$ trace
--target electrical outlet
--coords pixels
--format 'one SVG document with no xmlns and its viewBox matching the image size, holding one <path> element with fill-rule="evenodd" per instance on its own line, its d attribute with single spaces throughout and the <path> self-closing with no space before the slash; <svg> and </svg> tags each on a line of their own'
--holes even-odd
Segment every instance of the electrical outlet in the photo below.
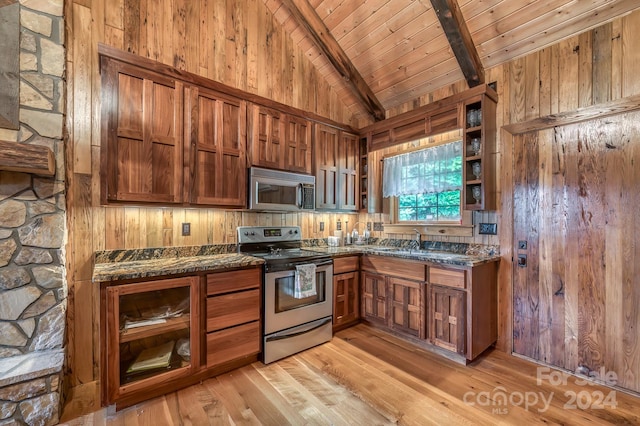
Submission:
<svg viewBox="0 0 640 426">
<path fill-rule="evenodd" d="M 322 232 L 324 231 L 325 227 L 325 226 L 324 222 L 320 222 L 319 225 L 319 231 Z"/>
<path fill-rule="evenodd" d="M 372 222 L 367 222 L 367 230 L 370 231 L 372 230 Z"/>
<path fill-rule="evenodd" d="M 342 228 L 342 224 L 339 220 L 336 224 L 336 230 L 341 230 Z"/>
<path fill-rule="evenodd" d="M 190 234 L 190 223 L 182 223 L 182 236 L 189 236 Z"/>
<path fill-rule="evenodd" d="M 384 231 L 383 224 L 382 222 L 374 222 L 373 225 L 374 231 Z"/>
<path fill-rule="evenodd" d="M 497 224 L 495 223 L 479 223 L 479 234 L 497 235 Z"/>
</svg>

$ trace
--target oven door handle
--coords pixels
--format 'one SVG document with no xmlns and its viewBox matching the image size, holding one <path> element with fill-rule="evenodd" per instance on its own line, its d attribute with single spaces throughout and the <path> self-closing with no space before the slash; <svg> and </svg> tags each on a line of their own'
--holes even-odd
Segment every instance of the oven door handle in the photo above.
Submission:
<svg viewBox="0 0 640 426">
<path fill-rule="evenodd" d="M 270 336 L 266 337 L 266 342 L 276 341 L 290 338 L 302 335 L 313 331 L 324 326 L 332 321 L 332 317 L 327 317 L 318 324 L 313 326 L 310 328 L 306 328 L 302 330 L 289 334 L 284 332 L 276 333 Z"/>
<path fill-rule="evenodd" d="M 303 184 L 301 183 L 300 182 L 297 186 L 297 207 L 300 209 L 302 209 L 303 205 Z"/>
</svg>

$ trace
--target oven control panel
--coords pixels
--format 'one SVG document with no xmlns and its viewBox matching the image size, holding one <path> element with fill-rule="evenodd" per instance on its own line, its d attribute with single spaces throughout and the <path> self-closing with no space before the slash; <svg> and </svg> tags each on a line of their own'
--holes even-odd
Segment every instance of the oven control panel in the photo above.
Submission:
<svg viewBox="0 0 640 426">
<path fill-rule="evenodd" d="M 297 226 L 269 227 L 251 226 L 241 226 L 237 228 L 238 238 L 238 243 L 243 244 L 250 243 L 273 242 L 278 242 L 301 241 L 301 228 Z"/>
</svg>

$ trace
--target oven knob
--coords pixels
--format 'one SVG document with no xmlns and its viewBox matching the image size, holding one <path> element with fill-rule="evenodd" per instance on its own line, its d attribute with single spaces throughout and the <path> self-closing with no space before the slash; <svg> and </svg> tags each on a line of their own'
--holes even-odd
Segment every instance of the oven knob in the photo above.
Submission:
<svg viewBox="0 0 640 426">
<path fill-rule="evenodd" d="M 298 234 L 298 231 L 296 230 L 293 231 L 295 232 L 293 233 Z"/>
<path fill-rule="evenodd" d="M 245 236 L 248 236 L 249 234 L 248 230 L 247 232 L 246 230 L 244 233 Z"/>
<path fill-rule="evenodd" d="M 251 231 L 253 232 L 250 232 L 250 234 L 251 236 L 255 236 L 255 232 Z"/>
<path fill-rule="evenodd" d="M 293 230 L 289 230 L 289 234 L 293 234 Z"/>
</svg>

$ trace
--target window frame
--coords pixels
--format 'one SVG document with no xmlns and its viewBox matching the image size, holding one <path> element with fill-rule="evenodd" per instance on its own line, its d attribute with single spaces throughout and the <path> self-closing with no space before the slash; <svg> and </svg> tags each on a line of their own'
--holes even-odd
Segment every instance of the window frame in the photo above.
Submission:
<svg viewBox="0 0 640 426">
<path fill-rule="evenodd" d="M 449 220 L 427 220 L 405 221 L 400 221 L 399 216 L 399 201 L 398 197 L 390 197 L 386 198 L 389 208 L 390 224 L 401 226 L 405 225 L 410 226 L 425 226 L 468 227 L 473 226 L 472 221 L 472 212 L 463 209 L 464 205 L 463 200 L 463 188 L 461 184 L 460 193 L 460 220 L 453 221 Z M 389 157 L 435 147 L 464 140 L 461 134 L 457 134 L 441 141 L 433 142 L 423 145 L 417 146 L 398 152 L 390 153 L 384 156 L 383 159 Z M 419 143 L 423 139 L 408 143 Z"/>
</svg>

